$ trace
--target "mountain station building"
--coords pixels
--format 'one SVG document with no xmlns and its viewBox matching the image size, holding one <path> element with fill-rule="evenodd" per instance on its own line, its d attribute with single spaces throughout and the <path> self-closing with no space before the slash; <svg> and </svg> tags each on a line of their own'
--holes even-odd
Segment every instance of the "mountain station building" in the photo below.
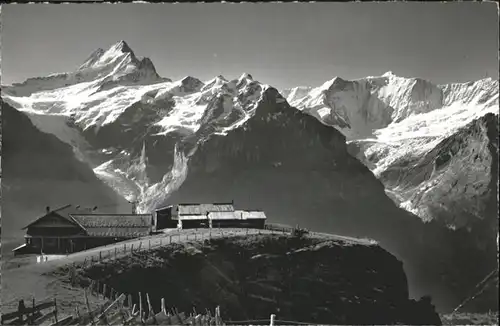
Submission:
<svg viewBox="0 0 500 326">
<path fill-rule="evenodd" d="M 28 253 L 63 254 L 75 252 L 109 244 L 133 238 L 147 236 L 153 233 L 154 229 L 152 214 L 92 214 L 84 213 L 71 205 L 52 210 L 47 206 L 45 214 L 26 226 L 25 244 L 15 249 L 13 254 Z"/>
<path fill-rule="evenodd" d="M 189 229 L 196 228 L 254 228 L 263 229 L 267 218 L 264 212 L 259 210 L 245 211 L 247 210 L 235 210 L 234 205 L 234 201 L 230 203 L 218 203 L 210 204 L 188 203 L 167 206 L 156 210 L 153 214 L 158 229 L 169 228 Z"/>
</svg>

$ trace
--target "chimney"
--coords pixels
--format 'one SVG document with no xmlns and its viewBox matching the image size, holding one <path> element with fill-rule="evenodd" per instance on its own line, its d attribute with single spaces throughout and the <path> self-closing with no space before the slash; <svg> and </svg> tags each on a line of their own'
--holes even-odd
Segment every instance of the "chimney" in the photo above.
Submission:
<svg viewBox="0 0 500 326">
<path fill-rule="evenodd" d="M 50 211 L 50 206 L 46 206 L 46 213 L 49 213 Z"/>
</svg>

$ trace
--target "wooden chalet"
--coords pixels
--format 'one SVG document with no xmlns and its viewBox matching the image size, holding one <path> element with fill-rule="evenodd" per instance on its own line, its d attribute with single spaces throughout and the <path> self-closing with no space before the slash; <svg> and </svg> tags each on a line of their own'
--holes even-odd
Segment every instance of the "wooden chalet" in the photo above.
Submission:
<svg viewBox="0 0 500 326">
<path fill-rule="evenodd" d="M 258 228 L 263 229 L 265 225 L 266 219 L 266 214 L 262 211 L 249 211 L 237 210 L 233 212 L 208 212 L 208 218 L 210 223 L 210 227 L 221 228 Z"/>
<path fill-rule="evenodd" d="M 51 254 L 61 254 L 70 253 L 104 245 L 133 238 L 150 235 L 154 231 L 153 219 L 151 214 L 93 214 L 84 213 L 71 205 L 68 205 L 51 211 L 47 206 L 46 214 L 40 217 L 25 227 L 26 232 L 25 239 L 25 245 L 20 247 L 16 248 L 17 253 L 25 252 Z"/>
<path fill-rule="evenodd" d="M 183 229 L 198 228 L 216 228 L 223 227 L 228 228 L 233 227 L 260 228 L 264 228 L 266 217 L 265 213 L 261 211 L 251 211 L 235 210 L 233 202 L 229 203 L 199 204 L 188 203 L 173 205 L 157 209 L 153 215 L 157 229 L 172 228 L 179 228 Z"/>
</svg>

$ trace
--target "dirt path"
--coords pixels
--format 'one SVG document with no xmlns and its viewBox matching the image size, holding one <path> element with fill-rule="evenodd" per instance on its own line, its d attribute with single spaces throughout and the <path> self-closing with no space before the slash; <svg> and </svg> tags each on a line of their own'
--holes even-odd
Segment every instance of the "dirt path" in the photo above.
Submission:
<svg viewBox="0 0 500 326">
<path fill-rule="evenodd" d="M 142 250 L 148 250 L 151 243 L 151 249 L 167 245 L 171 242 L 173 243 L 204 240 L 210 237 L 221 237 L 243 235 L 248 234 L 246 229 L 190 229 L 186 230 L 174 230 L 160 234 L 126 241 L 75 253 L 60 259 L 52 260 L 38 264 L 33 256 L 34 263 L 29 263 L 16 269 L 15 258 L 10 261 L 10 268 L 2 271 L 2 291 L 1 296 L 3 309 L 7 311 L 16 310 L 19 298 L 31 301 L 33 295 L 38 301 L 54 295 L 64 309 L 69 308 L 74 310 L 75 305 L 84 305 L 83 292 L 82 288 L 73 288 L 68 284 L 64 283 L 62 278 L 57 278 L 47 274 L 59 267 L 74 264 L 79 265 L 89 261 L 93 257 L 95 262 L 101 254 L 102 259 L 115 258 L 115 247 L 118 258 L 130 255 L 130 248 L 138 249 L 140 245 Z M 249 234 L 271 234 L 269 230 L 248 230 Z M 96 304 L 104 301 L 92 298 Z"/>
<path fill-rule="evenodd" d="M 104 259 L 113 259 L 131 255 L 130 250 L 133 246 L 134 252 L 140 245 L 141 251 L 157 248 L 173 243 L 196 241 L 201 241 L 206 239 L 251 234 L 280 234 L 280 231 L 249 229 L 189 229 L 185 230 L 173 230 L 160 234 L 117 243 L 72 254 L 62 258 L 41 263 L 29 263 L 18 268 L 14 258 L 10 264 L 10 268 L 2 271 L 2 291 L 1 296 L 3 309 L 8 312 L 17 309 L 18 299 L 30 300 L 34 296 L 38 301 L 48 297 L 56 297 L 61 313 L 73 314 L 76 306 L 84 307 L 83 289 L 72 287 L 64 281 L 66 277 L 56 277 L 49 274 L 57 268 L 73 264 L 80 265 L 93 259 L 97 261 L 100 256 Z M 374 245 L 371 241 L 320 233 L 312 234 L 328 239 L 359 243 L 366 245 Z M 105 302 L 101 298 L 89 297 L 92 307 Z"/>
</svg>

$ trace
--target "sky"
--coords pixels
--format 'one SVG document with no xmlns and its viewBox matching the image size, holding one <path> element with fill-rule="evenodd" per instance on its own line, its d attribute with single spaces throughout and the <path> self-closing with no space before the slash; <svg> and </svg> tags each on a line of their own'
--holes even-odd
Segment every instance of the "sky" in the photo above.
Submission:
<svg viewBox="0 0 500 326">
<path fill-rule="evenodd" d="M 74 70 L 97 48 L 107 48 L 120 40 L 125 40 L 137 55 L 151 58 L 160 76 L 177 80 L 189 75 L 206 81 L 220 74 L 229 79 L 236 78 L 244 72 L 250 73 L 256 80 L 281 89 L 297 86 L 318 86 L 336 76 L 351 79 L 381 75 L 389 70 L 400 76 L 423 78 L 439 84 L 475 80 L 487 77 L 498 78 L 498 11 L 496 3 L 464 2 L 432 3 L 415 2 L 366 3 L 245 3 L 125 4 L 3 4 L 1 49 L 2 63 L 2 85 L 23 81 L 27 78 Z"/>
</svg>

